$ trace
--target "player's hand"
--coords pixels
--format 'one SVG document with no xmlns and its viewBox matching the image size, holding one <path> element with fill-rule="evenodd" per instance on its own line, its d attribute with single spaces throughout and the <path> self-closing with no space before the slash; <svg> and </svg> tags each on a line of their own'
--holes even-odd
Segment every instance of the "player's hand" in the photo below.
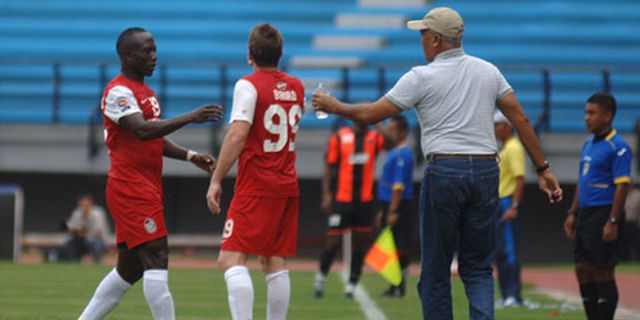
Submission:
<svg viewBox="0 0 640 320">
<path fill-rule="evenodd" d="M 560 187 L 558 182 L 556 178 L 553 174 L 549 168 L 543 172 L 539 174 L 538 181 L 539 187 L 542 191 L 546 193 L 549 199 L 550 203 L 556 203 L 561 201 L 563 197 L 563 191 Z"/>
<path fill-rule="evenodd" d="M 340 102 L 338 100 L 327 93 L 314 93 L 312 97 L 312 104 L 315 111 L 323 111 L 329 113 L 335 113 L 337 106 Z"/>
<path fill-rule="evenodd" d="M 610 242 L 616 240 L 618 237 L 618 225 L 607 222 L 604 226 L 603 229 L 603 241 L 606 242 Z"/>
<path fill-rule="evenodd" d="M 331 214 L 332 206 L 332 194 L 330 193 L 325 193 L 324 192 L 323 197 L 321 204 L 321 210 L 324 214 L 328 215 Z"/>
<path fill-rule="evenodd" d="M 191 122 L 196 123 L 201 123 L 220 120 L 224 114 L 224 110 L 223 110 L 222 106 L 213 104 L 205 104 L 191 112 Z"/>
<path fill-rule="evenodd" d="M 207 201 L 207 205 L 210 211 L 214 214 L 219 214 L 221 210 L 220 205 L 220 201 L 222 192 L 222 188 L 220 182 L 211 181 L 206 197 Z"/>
<path fill-rule="evenodd" d="M 576 216 L 572 214 L 569 214 L 565 220 L 564 225 L 564 231 L 566 236 L 570 239 L 574 239 L 575 237 L 575 226 Z"/>
<path fill-rule="evenodd" d="M 381 229 L 382 225 L 383 212 L 382 210 L 378 210 L 375 216 L 374 223 L 376 229 Z"/>
<path fill-rule="evenodd" d="M 199 153 L 192 157 L 191 162 L 199 168 L 205 171 L 210 175 L 212 174 L 215 169 L 216 165 L 216 159 L 212 156 L 208 154 L 201 154 Z"/>
<path fill-rule="evenodd" d="M 387 219 L 387 223 L 390 227 L 394 227 L 396 225 L 399 216 L 397 212 L 390 212 L 388 215 Z"/>
<path fill-rule="evenodd" d="M 506 222 L 516 219 L 518 215 L 518 208 L 510 208 L 510 209 L 506 211 L 504 215 L 502 216 L 502 220 Z"/>
</svg>

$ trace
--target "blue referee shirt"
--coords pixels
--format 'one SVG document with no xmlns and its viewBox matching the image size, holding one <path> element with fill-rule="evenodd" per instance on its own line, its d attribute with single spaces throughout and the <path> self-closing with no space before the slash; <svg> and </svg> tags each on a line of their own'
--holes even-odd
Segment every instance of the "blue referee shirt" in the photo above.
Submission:
<svg viewBox="0 0 640 320">
<path fill-rule="evenodd" d="M 579 182 L 579 208 L 595 206 L 612 205 L 617 183 L 630 183 L 630 172 L 632 156 L 632 152 L 629 146 L 617 132 L 614 128 L 606 137 L 598 139 L 597 137 L 593 136 L 586 140 L 583 146 L 580 165 Z"/>
<path fill-rule="evenodd" d="M 408 200 L 413 198 L 413 156 L 411 150 L 406 146 L 395 148 L 388 153 L 384 163 L 382 175 L 378 184 L 377 196 L 380 201 L 391 201 L 392 190 L 399 188 L 403 188 L 402 200 Z"/>
</svg>

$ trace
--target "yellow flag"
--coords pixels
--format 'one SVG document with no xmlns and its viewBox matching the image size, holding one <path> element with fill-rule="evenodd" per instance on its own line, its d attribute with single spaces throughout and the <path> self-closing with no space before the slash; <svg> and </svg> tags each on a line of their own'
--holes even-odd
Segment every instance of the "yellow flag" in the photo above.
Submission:
<svg viewBox="0 0 640 320">
<path fill-rule="evenodd" d="M 397 251 L 395 245 L 392 232 L 389 227 L 385 227 L 380 233 L 374 244 L 365 257 L 365 261 L 368 265 L 381 274 L 382 277 L 393 285 L 399 285 L 402 280 L 402 272 L 400 268 Z"/>
</svg>

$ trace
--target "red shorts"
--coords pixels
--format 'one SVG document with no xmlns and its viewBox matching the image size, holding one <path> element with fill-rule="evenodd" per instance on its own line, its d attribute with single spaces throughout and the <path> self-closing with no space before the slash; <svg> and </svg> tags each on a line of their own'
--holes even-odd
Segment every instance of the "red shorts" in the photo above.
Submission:
<svg viewBox="0 0 640 320">
<path fill-rule="evenodd" d="M 167 234 L 164 218 L 164 214 L 162 198 L 162 191 L 141 183 L 133 183 L 109 178 L 107 182 L 106 195 L 108 208 L 116 225 L 116 243 L 124 243 L 127 248 L 133 248 L 140 244 L 166 236 Z"/>
<path fill-rule="evenodd" d="M 241 252 L 241 253 L 268 257 L 273 256 L 287 257 L 295 255 L 297 243 L 297 238 L 299 207 L 299 198 L 274 198 L 247 196 L 235 196 L 232 200 L 226 219 L 222 237 L 221 250 Z"/>
</svg>

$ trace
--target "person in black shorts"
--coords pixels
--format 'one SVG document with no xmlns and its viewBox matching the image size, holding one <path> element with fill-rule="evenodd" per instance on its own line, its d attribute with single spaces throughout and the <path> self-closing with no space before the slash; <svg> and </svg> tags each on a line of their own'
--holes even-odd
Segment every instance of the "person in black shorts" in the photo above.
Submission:
<svg viewBox="0 0 640 320">
<path fill-rule="evenodd" d="M 352 238 L 352 249 L 349 281 L 345 287 L 345 298 L 351 299 L 361 274 L 366 251 L 371 242 L 375 209 L 373 189 L 376 157 L 382 149 L 385 141 L 382 134 L 361 123 L 354 123 L 353 127 L 342 127 L 330 137 L 327 150 L 325 171 L 322 182 L 323 192 L 321 210 L 328 215 L 328 228 L 325 247 L 319 258 L 319 270 L 315 277 L 314 288 L 315 297 L 319 299 L 323 295 L 325 279 L 336 256 L 342 235 L 351 230 Z"/>
<path fill-rule="evenodd" d="M 409 131 L 408 123 L 405 117 L 401 115 L 393 116 L 385 129 L 393 142 L 393 147 L 388 153 L 383 166 L 383 171 L 377 189 L 377 196 L 380 207 L 376 219 L 376 225 L 380 228 L 390 225 L 398 253 L 400 266 L 403 272 L 402 282 L 397 286 L 391 285 L 389 289 L 383 293 L 383 297 L 404 297 L 406 289 L 406 277 L 411 258 L 412 226 L 418 213 L 413 200 L 413 177 L 414 163 L 413 154 L 407 142 Z"/>
<path fill-rule="evenodd" d="M 569 238 L 574 239 L 574 249 L 575 271 L 579 285 L 585 311 L 589 320 L 613 319 L 618 301 L 618 293 L 614 275 L 614 269 L 619 260 L 620 250 L 620 236 L 624 218 L 624 207 L 630 181 L 630 173 L 632 154 L 629 146 L 611 125 L 616 112 L 616 100 L 608 93 L 597 93 L 589 98 L 585 107 L 585 120 L 587 129 L 594 134 L 585 141 L 582 150 L 579 177 L 574 198 L 564 225 L 564 231 Z"/>
</svg>

